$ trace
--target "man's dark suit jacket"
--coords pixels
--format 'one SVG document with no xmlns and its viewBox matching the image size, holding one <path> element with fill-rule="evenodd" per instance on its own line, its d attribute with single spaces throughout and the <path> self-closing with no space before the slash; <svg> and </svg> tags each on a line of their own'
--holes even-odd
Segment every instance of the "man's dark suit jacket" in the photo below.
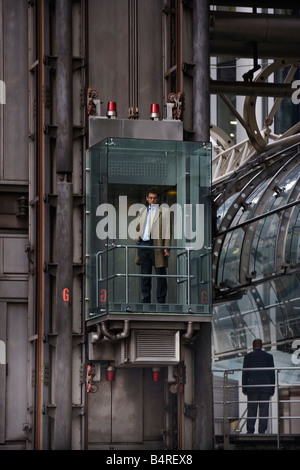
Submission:
<svg viewBox="0 0 300 470">
<path fill-rule="evenodd" d="M 254 393 L 261 392 L 273 395 L 275 386 L 260 387 L 256 387 L 252 385 L 269 385 L 275 384 L 275 374 L 274 370 L 264 370 L 252 371 L 248 371 L 243 371 L 242 376 L 242 390 L 244 394 Z M 274 363 L 273 356 L 259 348 L 257 348 L 245 356 L 243 365 L 243 369 L 253 368 L 274 367 Z M 247 387 L 247 385 L 251 385 L 251 387 Z"/>
</svg>

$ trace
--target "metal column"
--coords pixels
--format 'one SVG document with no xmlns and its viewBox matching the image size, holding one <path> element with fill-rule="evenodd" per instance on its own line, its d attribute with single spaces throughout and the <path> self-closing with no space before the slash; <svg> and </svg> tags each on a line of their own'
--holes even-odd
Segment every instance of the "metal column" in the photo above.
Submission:
<svg viewBox="0 0 300 470">
<path fill-rule="evenodd" d="M 209 142 L 210 138 L 210 103 L 209 80 L 209 8 L 209 2 L 206 0 L 194 0 L 194 36 L 193 40 L 194 52 L 194 63 L 193 96 L 193 114 L 194 124 L 193 122 L 194 138 L 195 141 L 202 141 Z"/>
<path fill-rule="evenodd" d="M 58 263 L 56 277 L 56 354 L 55 377 L 54 385 L 55 387 L 55 403 L 56 407 L 54 429 L 54 449 L 71 449 L 72 425 L 72 351 L 73 347 L 72 342 L 72 295 L 73 275 L 72 252 L 73 252 L 72 233 L 72 226 L 73 214 L 72 205 L 73 193 L 72 184 L 64 181 L 57 183 L 56 235 L 57 246 L 56 250 Z"/>
<path fill-rule="evenodd" d="M 195 66 L 194 70 L 193 89 L 194 94 L 193 105 L 193 115 L 194 121 L 193 125 L 194 135 L 194 140 L 209 142 L 210 138 L 210 106 L 209 83 L 209 2 L 206 0 L 194 0 L 194 62 Z M 202 323 L 201 328 L 201 335 L 195 343 L 195 364 L 194 368 L 195 386 L 195 403 L 197 407 L 196 430 L 195 448 L 205 450 L 213 448 L 213 411 L 211 361 L 211 323 Z"/>
<path fill-rule="evenodd" d="M 72 153 L 73 149 L 73 89 L 72 82 L 73 78 L 72 55 L 72 1 L 68 0 L 60 0 L 56 2 L 56 47 L 57 55 L 56 78 L 56 114 L 57 128 L 56 151 L 56 169 L 57 173 L 72 173 L 73 165 Z"/>
<path fill-rule="evenodd" d="M 56 78 L 56 95 L 57 111 L 56 166 L 57 179 L 56 188 L 57 195 L 56 218 L 56 260 L 57 264 L 56 279 L 56 347 L 55 379 L 54 383 L 55 415 L 53 445 L 54 449 L 71 449 L 72 441 L 72 297 L 73 275 L 73 184 L 67 180 L 71 178 L 73 155 L 73 148 L 72 69 L 72 0 L 57 0 L 56 5 L 56 49 L 57 55 Z"/>
</svg>

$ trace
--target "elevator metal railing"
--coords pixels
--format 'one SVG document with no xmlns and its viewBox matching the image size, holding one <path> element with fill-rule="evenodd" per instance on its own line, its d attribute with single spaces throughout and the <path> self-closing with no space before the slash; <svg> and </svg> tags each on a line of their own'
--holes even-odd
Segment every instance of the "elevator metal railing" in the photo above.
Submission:
<svg viewBox="0 0 300 470">
<path fill-rule="evenodd" d="M 216 423 L 222 424 L 219 433 L 222 437 L 224 449 L 230 449 L 230 439 L 233 437 L 246 435 L 246 424 L 248 419 L 247 414 L 247 396 L 242 394 L 242 389 L 241 376 L 242 372 L 251 369 L 230 369 L 222 371 L 218 370 L 213 370 L 214 378 L 214 406 L 215 412 L 214 417 L 216 430 Z M 284 379 L 280 381 L 280 375 L 285 372 L 293 374 L 300 372 L 300 367 L 295 367 L 265 368 L 252 368 L 251 371 L 268 370 L 274 370 L 275 374 L 275 392 L 269 401 L 268 428 L 272 430 L 267 433 L 276 439 L 277 450 L 281 448 L 281 439 L 290 435 L 300 435 L 300 415 L 300 381 L 294 380 L 284 384 Z M 260 434 L 259 437 L 264 440 L 266 434 Z M 247 438 L 255 435 L 253 434 L 247 434 Z M 216 377 L 222 380 L 217 382 Z M 270 384 L 260 385 L 262 387 Z M 215 413 L 217 408 L 219 412 Z M 259 416 L 257 416 L 257 421 L 259 420 Z"/>
<path fill-rule="evenodd" d="M 191 275 L 190 263 L 191 259 L 190 254 L 194 249 L 193 247 L 184 247 L 172 246 L 168 247 L 164 246 L 155 246 L 155 249 L 162 249 L 166 248 L 170 250 L 175 250 L 179 251 L 176 256 L 176 274 L 170 274 L 161 275 L 153 274 L 143 274 L 130 272 L 129 267 L 129 250 L 133 249 L 137 250 L 137 245 L 110 244 L 104 251 L 99 251 L 96 255 L 96 298 L 99 299 L 98 290 L 99 292 L 99 282 L 108 281 L 118 277 L 122 277 L 125 278 L 125 287 L 124 302 L 129 302 L 129 278 L 134 277 L 138 278 L 145 277 L 155 278 L 162 277 L 176 279 L 178 285 L 184 283 L 186 287 L 184 303 L 189 305 L 191 301 L 191 281 L 195 276 Z M 114 272 L 109 275 L 103 271 L 107 270 L 102 266 L 104 265 L 103 258 L 105 256 L 110 252 L 116 250 L 124 250 L 124 264 L 125 272 Z M 153 246 L 142 246 L 146 249 L 153 249 Z M 179 263 L 182 256 L 183 258 L 183 263 Z M 179 272 L 183 269 L 183 273 Z"/>
</svg>

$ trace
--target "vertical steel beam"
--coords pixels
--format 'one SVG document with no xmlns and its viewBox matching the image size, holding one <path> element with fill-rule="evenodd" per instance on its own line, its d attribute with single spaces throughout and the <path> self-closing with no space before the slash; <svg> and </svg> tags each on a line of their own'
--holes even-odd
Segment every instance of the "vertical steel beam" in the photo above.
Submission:
<svg viewBox="0 0 300 470">
<path fill-rule="evenodd" d="M 193 18 L 194 34 L 193 42 L 194 50 L 194 68 L 193 91 L 193 119 L 194 141 L 200 141 L 209 142 L 210 138 L 210 104 L 209 81 L 210 77 L 209 70 L 209 4 L 208 0 L 194 0 L 194 20 Z"/>
<path fill-rule="evenodd" d="M 72 107 L 73 93 L 72 83 L 73 79 L 72 56 L 72 0 L 57 0 L 55 5 L 56 25 L 56 54 L 57 58 L 56 75 L 56 101 L 57 105 L 56 112 L 57 131 L 56 146 L 56 170 L 57 176 L 56 189 L 57 195 L 55 240 L 57 268 L 56 275 L 56 342 L 55 355 L 56 359 L 54 377 L 54 397 L 56 408 L 54 426 L 53 444 L 54 450 L 61 449 L 71 449 L 72 445 L 72 354 L 73 350 L 72 341 L 73 326 L 72 317 L 73 258 L 73 185 L 70 181 L 73 165 L 73 111 Z"/>
<path fill-rule="evenodd" d="M 194 36 L 193 40 L 194 54 L 193 103 L 193 119 L 194 141 L 200 141 L 209 142 L 210 138 L 210 106 L 209 83 L 209 0 L 194 0 Z M 195 425 L 196 429 L 195 448 L 205 450 L 213 448 L 213 412 L 211 360 L 211 323 L 203 323 L 201 326 L 201 335 L 195 343 L 195 367 L 194 371 L 195 383 L 195 401 L 198 411 Z"/>
<path fill-rule="evenodd" d="M 73 146 L 73 89 L 72 84 L 73 78 L 72 55 L 72 1 L 68 0 L 60 0 L 56 2 L 56 50 L 57 54 L 56 77 L 56 120 L 58 130 L 56 144 L 56 169 L 57 173 L 72 173 L 73 167 L 73 160 L 72 156 Z"/>
<path fill-rule="evenodd" d="M 0 444 L 5 444 L 5 435 L 6 405 L 6 378 L 7 366 L 6 361 L 7 329 L 7 303 L 0 301 L 0 341 L 1 345 L 0 354 Z"/>
<path fill-rule="evenodd" d="M 194 344 L 195 349 L 194 370 L 195 396 L 195 404 L 197 407 L 197 415 L 195 425 L 196 430 L 195 434 L 195 450 L 209 450 L 213 449 L 214 443 L 213 420 L 213 389 L 212 382 L 211 359 L 211 322 L 201 324 L 201 335 Z"/>
<path fill-rule="evenodd" d="M 54 381 L 55 392 L 54 397 L 56 407 L 54 427 L 54 438 L 53 442 L 54 450 L 62 449 L 66 450 L 71 449 L 72 441 L 72 354 L 73 350 L 72 339 L 72 298 L 73 276 L 73 265 L 72 261 L 73 251 L 73 235 L 72 231 L 73 209 L 73 185 L 65 181 L 57 183 L 56 233 L 56 254 L 58 262 L 56 276 L 56 346 L 55 350 L 56 358 Z"/>
</svg>

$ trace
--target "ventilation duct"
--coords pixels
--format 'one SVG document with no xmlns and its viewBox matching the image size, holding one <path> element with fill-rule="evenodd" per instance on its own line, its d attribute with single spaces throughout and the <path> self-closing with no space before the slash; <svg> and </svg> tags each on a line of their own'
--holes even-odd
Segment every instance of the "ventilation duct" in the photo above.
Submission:
<svg viewBox="0 0 300 470">
<path fill-rule="evenodd" d="M 180 335 L 179 331 L 161 330 L 133 330 L 131 336 L 120 343 L 119 360 L 119 365 L 128 365 L 132 364 L 141 365 L 147 365 L 160 364 L 162 365 L 175 364 L 179 362 L 180 341 Z"/>
</svg>

